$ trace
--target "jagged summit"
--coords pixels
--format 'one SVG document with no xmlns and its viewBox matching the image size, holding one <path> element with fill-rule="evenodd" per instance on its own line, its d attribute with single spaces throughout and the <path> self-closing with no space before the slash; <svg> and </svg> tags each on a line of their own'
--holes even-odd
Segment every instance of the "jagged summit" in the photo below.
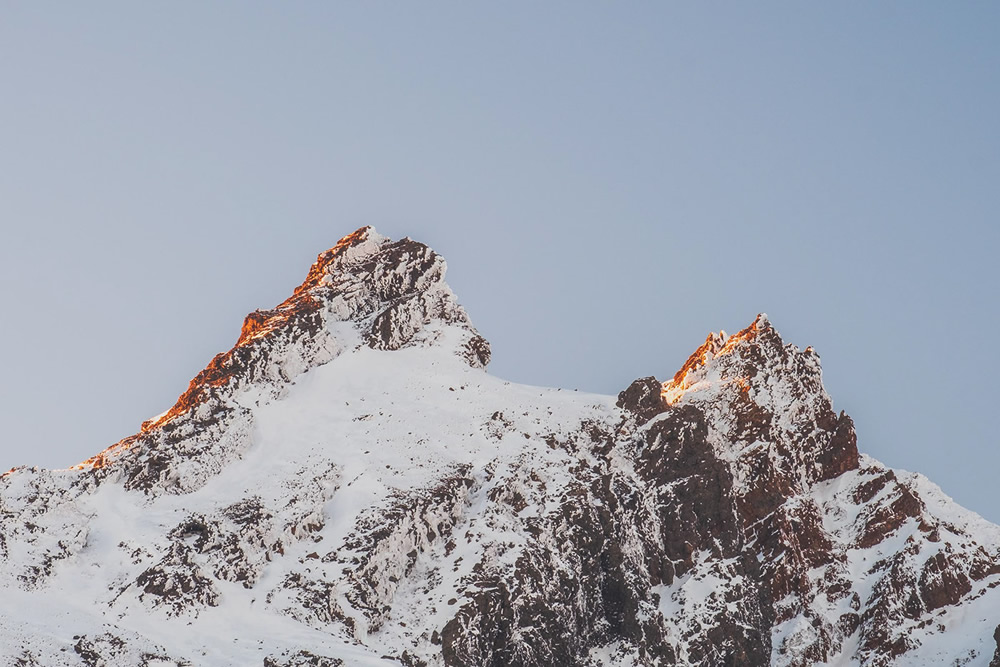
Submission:
<svg viewBox="0 0 1000 667">
<path fill-rule="evenodd" d="M 710 333 L 703 344 L 698 347 L 672 379 L 663 384 L 662 395 L 665 401 L 671 405 L 678 402 L 690 391 L 705 387 L 709 379 L 711 368 L 717 357 L 735 353 L 749 345 L 763 332 L 777 339 L 780 345 L 780 337 L 770 324 L 766 314 L 760 313 L 748 327 L 731 336 L 727 336 L 725 330 Z M 728 380 L 740 383 L 740 387 L 746 387 L 746 378 L 732 378 Z M 761 360 L 765 357 L 758 355 Z"/>
<path fill-rule="evenodd" d="M 512 384 L 482 372 L 490 353 L 444 280 L 445 262 L 427 247 L 409 239 L 394 242 L 364 227 L 319 256 L 302 284 L 284 303 L 249 314 L 233 349 L 216 356 L 169 411 L 79 468 L 59 471 L 19 468 L 0 476 L 0 665 L 331 667 L 353 665 L 528 667 L 537 665 L 735 667 L 1000 665 L 1000 528 L 957 506 L 924 477 L 890 469 L 859 452 L 853 421 L 832 408 L 815 351 L 785 343 L 763 314 L 737 335 L 711 334 L 671 379 L 641 378 L 615 398 Z"/>
<path fill-rule="evenodd" d="M 724 331 L 710 334 L 671 379 L 659 385 L 658 402 L 653 391 L 658 382 L 653 378 L 642 379 L 619 396 L 619 405 L 647 420 L 656 415 L 686 406 L 696 407 L 712 416 L 718 429 L 723 429 L 718 451 L 729 459 L 738 460 L 761 448 L 753 448 L 754 442 L 770 442 L 774 445 L 766 450 L 771 465 L 797 460 L 798 474 L 804 479 L 825 479 L 857 467 L 858 457 L 853 422 L 845 413 L 835 414 L 831 400 L 823 386 L 819 357 L 811 347 L 801 350 L 793 344 L 786 344 L 765 314 L 761 312 L 749 326 L 728 337 Z M 774 452 L 784 452 L 780 458 Z"/>
<path fill-rule="evenodd" d="M 472 367 L 485 368 L 490 358 L 490 344 L 476 331 L 445 280 L 446 261 L 427 246 L 407 238 L 394 242 L 367 225 L 340 240 L 335 246 L 319 255 L 302 284 L 283 302 L 271 310 L 257 310 L 246 317 L 234 348 L 217 355 L 193 380 L 171 409 L 143 424 L 140 433 L 123 440 L 79 465 L 101 469 L 117 456 L 142 441 L 148 450 L 180 426 L 185 434 L 193 432 L 174 422 L 180 418 L 200 424 L 194 430 L 203 430 L 236 410 L 235 396 L 259 384 L 275 398 L 300 374 L 326 363 L 353 345 L 362 344 L 374 349 L 396 350 L 409 346 L 448 345 Z"/>
<path fill-rule="evenodd" d="M 773 512 L 779 499 L 807 491 L 810 486 L 859 467 L 859 456 L 853 420 L 843 412 L 837 414 L 823 385 L 819 357 L 811 347 L 801 351 L 796 345 L 786 344 L 763 312 L 746 328 L 733 335 L 712 332 L 671 379 L 659 385 L 654 378 L 640 379 L 619 396 L 618 404 L 645 423 L 654 418 L 670 423 L 696 413 L 713 428 L 706 438 L 716 456 L 729 462 L 735 473 L 734 497 L 753 522 Z M 658 384 L 659 396 L 653 393 Z"/>
</svg>

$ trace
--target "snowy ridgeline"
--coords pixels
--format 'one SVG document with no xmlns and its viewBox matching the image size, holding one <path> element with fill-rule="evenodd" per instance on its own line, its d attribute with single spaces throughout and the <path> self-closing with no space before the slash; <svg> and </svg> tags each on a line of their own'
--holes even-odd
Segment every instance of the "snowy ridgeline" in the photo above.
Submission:
<svg viewBox="0 0 1000 667">
<path fill-rule="evenodd" d="M 638 380 L 617 398 L 506 383 L 485 373 L 489 352 L 444 281 L 444 261 L 418 242 L 393 242 L 363 228 L 320 257 L 301 288 L 279 307 L 249 316 L 236 347 L 215 359 L 170 411 L 79 468 L 60 471 L 17 468 L 0 479 L 0 664 L 23 665 L 661 665 L 990 665 L 1000 616 L 1000 529 L 959 507 L 920 475 L 895 472 L 857 452 L 851 418 L 833 411 L 814 351 L 785 345 L 764 316 L 734 336 L 712 335 L 671 381 Z"/>
</svg>

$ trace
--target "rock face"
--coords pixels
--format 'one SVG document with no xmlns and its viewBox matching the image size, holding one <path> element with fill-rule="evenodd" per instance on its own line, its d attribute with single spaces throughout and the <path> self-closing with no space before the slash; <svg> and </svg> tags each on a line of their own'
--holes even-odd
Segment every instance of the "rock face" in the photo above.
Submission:
<svg viewBox="0 0 1000 667">
<path fill-rule="evenodd" d="M 321 255 L 292 297 L 273 309 L 248 315 L 234 349 L 215 357 L 168 412 L 143 424 L 141 431 L 70 470 L 15 469 L 0 477 L 0 650 L 12 665 L 349 665 L 401 663 L 407 665 L 999 665 L 1000 529 L 959 507 L 922 476 L 892 470 L 858 452 L 854 423 L 824 393 L 818 354 L 785 343 L 763 314 L 737 335 L 711 334 L 671 379 L 639 378 L 615 398 L 513 385 L 485 374 L 490 351 L 444 281 L 445 262 L 426 246 L 407 239 L 394 243 L 364 227 Z"/>
</svg>

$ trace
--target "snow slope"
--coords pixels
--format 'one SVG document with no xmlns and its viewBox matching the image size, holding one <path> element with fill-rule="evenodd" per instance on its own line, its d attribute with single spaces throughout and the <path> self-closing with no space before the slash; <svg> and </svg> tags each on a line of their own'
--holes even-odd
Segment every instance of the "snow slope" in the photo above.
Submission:
<svg viewBox="0 0 1000 667">
<path fill-rule="evenodd" d="M 888 665 L 991 664 L 1000 614 L 1000 528 L 959 507 L 923 476 L 894 471 L 857 452 L 851 419 L 832 410 L 815 352 L 784 344 L 765 316 L 734 336 L 712 334 L 670 382 L 640 379 L 616 398 L 511 384 L 486 373 L 489 351 L 444 281 L 445 262 L 425 246 L 407 239 L 395 243 L 364 227 L 321 255 L 301 287 L 278 308 L 249 315 L 236 347 L 214 359 L 170 410 L 143 425 L 142 431 L 71 470 L 15 469 L 0 477 L 0 664 L 21 665 L 670 665 Z"/>
</svg>

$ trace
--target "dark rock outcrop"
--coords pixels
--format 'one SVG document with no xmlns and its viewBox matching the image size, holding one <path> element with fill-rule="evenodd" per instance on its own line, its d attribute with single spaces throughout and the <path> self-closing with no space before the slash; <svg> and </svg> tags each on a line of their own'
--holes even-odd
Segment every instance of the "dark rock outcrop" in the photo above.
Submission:
<svg viewBox="0 0 1000 667">
<path fill-rule="evenodd" d="M 132 617 L 188 635 L 180 647 L 206 647 L 199 623 L 255 618 L 254 632 L 276 631 L 242 653 L 269 667 L 319 667 L 386 660 L 409 666 L 659 665 L 802 666 L 835 661 L 868 666 L 921 665 L 972 660 L 992 634 L 1000 667 L 1000 635 L 979 610 L 1000 605 L 1000 531 L 956 506 L 921 476 L 894 471 L 858 453 L 855 425 L 827 396 L 816 351 L 786 344 L 763 314 L 736 335 L 710 334 L 667 383 L 650 376 L 634 381 L 614 399 L 512 386 L 483 376 L 491 352 L 444 281 L 445 261 L 425 246 L 409 239 L 393 242 L 364 227 L 319 256 L 303 283 L 280 305 L 248 314 L 234 348 L 215 357 L 166 413 L 143 424 L 142 430 L 70 471 L 15 469 L 0 477 L 0 584 L 25 596 L 73 589 L 78 579 L 105 577 L 80 595 L 94 595 L 91 627 L 59 642 L 6 640 L 19 626 L 0 613 L 0 648 L 10 647 L 19 664 L 55 664 L 64 652 L 89 665 L 200 664 L 197 655 L 182 659 L 124 628 Z M 956 622 L 976 604 L 972 630 Z M 967 647 L 942 638 L 966 631 Z"/>
</svg>

